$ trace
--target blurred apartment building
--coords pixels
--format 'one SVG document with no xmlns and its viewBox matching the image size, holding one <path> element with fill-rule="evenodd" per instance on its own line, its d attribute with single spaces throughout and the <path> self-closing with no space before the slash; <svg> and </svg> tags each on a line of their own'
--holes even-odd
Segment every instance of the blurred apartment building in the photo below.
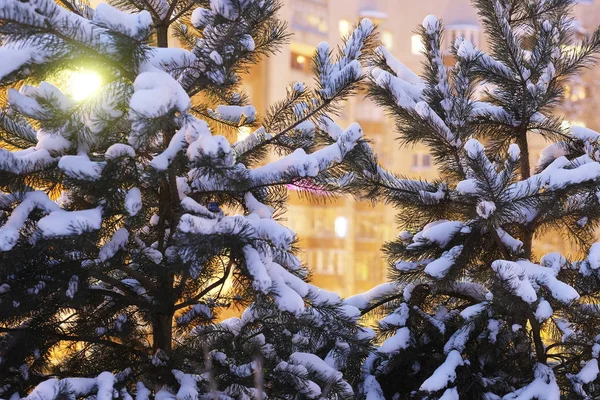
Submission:
<svg viewBox="0 0 600 400">
<path fill-rule="evenodd" d="M 311 72 L 311 58 L 318 43 L 326 41 L 333 45 L 341 44 L 340 37 L 348 33 L 354 23 L 363 17 L 371 18 L 379 27 L 381 42 L 403 63 L 416 72 L 420 72 L 422 60 L 420 38 L 413 32 L 427 14 L 433 14 L 442 19 L 446 30 L 443 46 L 447 48 L 456 37 L 464 37 L 485 50 L 485 37 L 469 0 L 421 0 L 417 2 L 406 0 L 285 0 L 280 18 L 288 21 L 290 29 L 294 34 L 289 45 L 282 48 L 281 52 L 253 68 L 246 79 L 248 95 L 259 112 L 264 112 L 268 105 L 284 97 L 287 84 L 296 80 L 310 84 L 314 78 Z M 379 204 L 374 206 L 348 198 L 325 203 L 312 201 L 291 191 L 291 199 L 286 222 L 300 237 L 301 256 L 313 271 L 313 281 L 320 286 L 346 296 L 367 290 L 386 279 L 387 267 L 379 248 L 383 243 L 394 238 L 397 233 L 395 222 L 396 209 Z M 383 166 L 399 174 L 417 178 L 431 179 L 438 175 L 427 148 L 418 146 L 410 149 L 399 149 L 394 126 L 381 109 L 376 108 L 370 101 L 359 96 L 349 100 L 338 121 L 343 128 L 355 121 L 360 123 L 366 136 L 371 140 Z M 596 97 L 600 97 L 600 67 L 597 67 L 570 84 L 566 91 L 566 101 L 560 112 L 573 124 L 583 125 L 596 130 L 600 129 Z M 600 22 L 600 0 L 579 1 L 575 9 L 575 21 L 582 36 L 592 31 Z M 537 243 L 537 252 L 542 255 L 553 250 L 568 254 L 572 251 L 559 235 L 550 234 Z M 532 167 L 546 144 L 532 135 Z"/>
</svg>

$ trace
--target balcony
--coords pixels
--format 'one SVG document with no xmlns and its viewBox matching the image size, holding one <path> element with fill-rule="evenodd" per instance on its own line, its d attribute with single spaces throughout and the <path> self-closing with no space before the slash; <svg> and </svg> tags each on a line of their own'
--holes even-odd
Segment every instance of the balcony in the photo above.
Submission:
<svg viewBox="0 0 600 400">
<path fill-rule="evenodd" d="M 365 18 L 369 18 L 378 23 L 388 18 L 387 14 L 383 10 L 382 6 L 384 2 L 383 0 L 359 0 L 359 13 L 361 17 Z"/>
<path fill-rule="evenodd" d="M 327 36 L 328 32 L 328 4 L 326 0 L 293 0 L 291 3 L 292 8 L 291 23 L 291 27 L 294 32 L 312 34 L 320 36 L 322 38 Z"/>
</svg>

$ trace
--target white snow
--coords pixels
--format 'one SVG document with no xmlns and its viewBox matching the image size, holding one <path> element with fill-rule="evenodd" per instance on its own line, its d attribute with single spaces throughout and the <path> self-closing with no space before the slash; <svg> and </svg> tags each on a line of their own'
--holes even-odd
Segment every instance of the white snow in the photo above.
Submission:
<svg viewBox="0 0 600 400">
<path fill-rule="evenodd" d="M 133 38 L 143 38 L 147 35 L 152 23 L 152 18 L 149 12 L 144 10 L 139 13 L 129 13 L 121 11 L 105 3 L 99 3 L 96 7 L 94 14 L 93 21 L 111 30 Z"/>
<path fill-rule="evenodd" d="M 219 119 L 235 123 L 239 123 L 243 121 L 249 123 L 255 121 L 256 115 L 256 110 L 253 105 L 241 106 L 230 105 L 226 106 L 220 104 L 212 114 L 216 116 Z"/>
<path fill-rule="evenodd" d="M 408 248 L 414 248 L 419 247 L 424 244 L 436 244 L 441 248 L 445 248 L 453 238 L 465 225 L 459 221 L 455 221 L 439 220 L 426 225 L 421 232 L 417 233 L 413 238 L 413 244 L 409 245 Z"/>
<path fill-rule="evenodd" d="M 460 312 L 461 317 L 468 321 L 472 320 L 474 318 L 480 314 L 486 311 L 490 303 L 486 302 L 482 302 L 482 303 L 475 304 L 464 309 Z"/>
<path fill-rule="evenodd" d="M 110 240 L 104 244 L 100 250 L 98 255 L 98 259 L 100 262 L 104 262 L 113 257 L 120 250 L 125 249 L 129 238 L 129 232 L 124 228 L 120 228 L 115 232 Z"/>
<path fill-rule="evenodd" d="M 587 384 L 595 380 L 600 372 L 598 364 L 598 360 L 594 358 L 587 362 L 577 375 L 576 375 L 580 382 Z"/>
<path fill-rule="evenodd" d="M 127 212 L 131 217 L 137 215 L 142 208 L 142 197 L 140 189 L 136 187 L 134 187 L 127 191 L 125 199 L 125 208 Z"/>
<path fill-rule="evenodd" d="M 600 269 L 600 242 L 595 242 L 591 247 L 588 255 L 587 260 L 591 269 L 596 270 Z"/>
<path fill-rule="evenodd" d="M 463 360 L 459 352 L 453 349 L 448 355 L 444 363 L 438 367 L 430 377 L 420 386 L 420 390 L 431 392 L 435 392 L 446 388 L 449 383 L 453 383 L 456 378 L 456 368 L 464 364 Z"/>
<path fill-rule="evenodd" d="M 59 209 L 58 205 L 50 200 L 44 192 L 38 191 L 34 191 L 26 194 L 22 201 L 12 212 L 6 223 L 0 229 L 0 251 L 7 251 L 13 248 L 16 244 L 19 238 L 19 231 L 26 221 L 30 213 L 36 208 L 41 210 L 47 213 L 58 212 Z"/>
<path fill-rule="evenodd" d="M 330 366 L 323 360 L 317 356 L 311 353 L 295 352 L 290 355 L 289 359 L 291 363 L 303 365 L 307 370 L 317 372 L 321 376 L 322 376 L 328 381 L 337 381 L 342 379 L 342 373 L 338 371 Z"/>
<path fill-rule="evenodd" d="M 550 367 L 542 364 L 537 364 L 534 371 L 534 381 L 524 387 L 506 395 L 501 399 L 506 400 L 530 400 L 539 399 L 556 400 L 560 399 L 560 390 L 556 381 L 556 379 Z"/>
<path fill-rule="evenodd" d="M 410 339 L 410 331 L 408 327 L 403 327 L 398 329 L 395 334 L 387 339 L 381 344 L 377 350 L 378 352 L 383 353 L 390 355 L 397 354 L 401 349 L 405 349 L 409 347 Z"/>
<path fill-rule="evenodd" d="M 450 389 L 446 389 L 442 396 L 439 400 L 460 400 L 458 392 L 456 388 L 448 388 Z"/>
<path fill-rule="evenodd" d="M 460 255 L 463 249 L 463 245 L 458 245 L 460 246 L 455 246 L 449 250 L 443 253 L 441 257 L 429 263 L 425 268 L 424 272 L 433 277 L 437 279 L 441 279 L 445 277 L 449 271 L 449 269 L 453 266 L 457 259 Z"/>
<path fill-rule="evenodd" d="M 571 132 L 571 136 L 579 140 L 586 142 L 594 142 L 600 140 L 600 134 L 593 130 L 585 127 L 575 125 L 570 128 Z"/>
<path fill-rule="evenodd" d="M 83 154 L 75 156 L 69 155 L 61 156 L 58 166 L 68 176 L 75 179 L 88 180 L 94 181 L 99 179 L 105 164 L 104 162 L 92 162 L 87 155 Z"/>
<path fill-rule="evenodd" d="M 135 158 L 135 150 L 131 146 L 121 143 L 117 143 L 112 145 L 106 150 L 105 155 L 105 160 L 112 160 L 120 157 L 127 156 L 131 158 Z"/>
<path fill-rule="evenodd" d="M 552 294 L 554 298 L 564 303 L 569 303 L 578 299 L 579 295 L 572 287 L 563 282 L 559 281 L 556 277 L 557 272 L 550 268 L 537 265 L 525 260 L 514 262 L 498 260 L 492 263 L 492 269 L 495 271 L 499 278 L 508 282 L 513 293 L 528 303 L 532 303 L 537 299 L 536 288 L 540 285 L 546 287 Z"/>
<path fill-rule="evenodd" d="M 431 34 L 435 32 L 435 30 L 440 26 L 439 21 L 436 16 L 430 14 L 425 17 L 422 24 L 428 34 Z"/>
<path fill-rule="evenodd" d="M 364 380 L 362 391 L 365 396 L 365 400 L 380 400 L 384 399 L 384 395 L 380 385 L 377 381 L 376 377 L 372 375 L 368 375 Z"/>
<path fill-rule="evenodd" d="M 100 207 L 94 209 L 75 211 L 68 211 L 60 210 L 52 212 L 38 221 L 38 227 L 42 235 L 46 237 L 50 237 L 78 235 L 91 230 L 100 230 L 102 222 L 102 211 Z"/>
<path fill-rule="evenodd" d="M 0 57 L 3 61 L 0 65 L 0 79 L 22 68 L 26 64 L 30 63 L 32 56 L 32 52 L 30 48 L 24 48 L 18 49 L 7 47 L 5 44 L 0 50 Z"/>
<path fill-rule="evenodd" d="M 167 148 L 163 152 L 152 159 L 151 163 L 152 167 L 160 171 L 166 170 L 172 162 L 178 153 L 184 149 L 187 143 L 185 142 L 186 129 L 182 128 L 175 133 L 171 139 Z"/>
<path fill-rule="evenodd" d="M 496 231 L 500 240 L 506 248 L 510 250 L 514 254 L 520 254 L 522 250 L 523 243 L 519 240 L 514 238 L 501 228 L 499 226 Z"/>
<path fill-rule="evenodd" d="M 540 322 L 542 322 L 546 320 L 552 316 L 553 312 L 552 308 L 549 302 L 545 300 L 542 299 L 538 305 L 536 310 L 535 313 L 536 319 Z"/>
<path fill-rule="evenodd" d="M 485 219 L 489 219 L 495 211 L 496 210 L 496 206 L 494 202 L 485 200 L 480 202 L 479 202 L 476 208 L 477 213 L 480 217 Z"/>
<path fill-rule="evenodd" d="M 399 290 L 395 283 L 389 282 L 378 285 L 367 292 L 349 297 L 344 300 L 345 304 L 351 305 L 361 310 L 367 307 L 373 300 L 391 295 L 395 293 Z"/>
</svg>

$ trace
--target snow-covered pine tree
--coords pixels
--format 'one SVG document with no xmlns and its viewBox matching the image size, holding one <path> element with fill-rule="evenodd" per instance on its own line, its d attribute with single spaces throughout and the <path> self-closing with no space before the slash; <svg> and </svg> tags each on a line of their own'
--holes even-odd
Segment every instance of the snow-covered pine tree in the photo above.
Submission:
<svg viewBox="0 0 600 400">
<path fill-rule="evenodd" d="M 295 255 L 295 235 L 273 218 L 283 212 L 289 183 L 306 190 L 306 194 L 341 191 L 340 179 L 352 166 L 349 159 L 360 159 L 361 129 L 356 123 L 343 130 L 328 117 L 359 85 L 363 75 L 360 60 L 372 39 L 373 25 L 364 19 L 335 54 L 324 42 L 313 57 L 318 87 L 310 89 L 300 82 L 290 86 L 285 97 L 261 119 L 239 91 L 240 71 L 286 39 L 285 26 L 274 16 L 280 5 L 276 0 L 119 0 L 93 9 L 78 0 L 6 0 L 0 4 L 1 85 L 7 89 L 0 120 L 0 278 L 0 397 L 63 398 L 90 397 L 104 400 L 116 397 L 195 399 L 200 398 L 298 398 L 347 398 L 353 395 L 351 384 L 357 378 L 370 334 L 356 325 L 359 310 L 342 304 L 339 297 L 307 283 L 308 271 Z M 48 81 L 85 68 L 98 72 L 104 81 L 98 93 L 79 102 Z M 234 130 L 253 125 L 255 132 L 235 144 L 212 132 Z M 245 309 L 241 317 L 218 321 L 223 309 Z M 166 48 L 172 30 L 185 48 Z M 273 152 L 280 157 L 273 162 L 264 158 Z"/>
<path fill-rule="evenodd" d="M 569 13 L 574 0 L 476 0 L 475 4 L 489 43 L 489 54 L 460 37 L 450 47 L 456 62 L 447 69 L 440 46 L 443 26 L 434 16 L 427 16 L 419 29 L 424 45 L 424 73 L 418 77 L 382 47 L 376 52 L 370 95 L 394 117 L 402 144 L 426 144 L 439 169 L 441 178 L 433 182 L 408 179 L 386 171 L 374 162 L 364 165 L 365 175 L 355 183 L 366 189 L 365 197 L 397 206 L 402 233 L 384 248 L 390 262 L 391 282 L 347 300 L 365 313 L 379 313 L 379 347 L 366 359 L 363 391 L 369 399 L 397 398 L 460 399 L 532 399 L 595 398 L 600 395 L 599 354 L 600 243 L 593 244 L 600 219 L 600 181 L 599 134 L 586 128 L 565 126 L 551 111 L 561 100 L 565 80 L 592 62 L 600 47 L 600 29 L 579 44 L 572 41 L 573 25 Z M 561 254 L 534 255 L 531 244 L 538 234 L 551 230 L 579 246 L 584 260 L 568 260 Z M 550 142 L 535 165 L 530 165 L 530 141 L 544 139 Z M 474 92 L 483 85 L 481 97 Z"/>
</svg>

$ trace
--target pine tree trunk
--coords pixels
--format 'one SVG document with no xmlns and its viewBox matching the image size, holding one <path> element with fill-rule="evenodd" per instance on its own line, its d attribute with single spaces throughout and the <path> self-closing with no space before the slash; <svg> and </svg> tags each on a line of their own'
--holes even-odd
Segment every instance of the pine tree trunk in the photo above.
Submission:
<svg viewBox="0 0 600 400">
<path fill-rule="evenodd" d="M 174 313 L 174 305 L 172 293 L 173 289 L 174 277 L 168 270 L 157 281 L 158 290 L 161 296 L 158 298 L 157 311 L 153 316 L 152 325 L 153 348 L 154 352 L 161 350 L 168 356 L 171 356 L 172 346 L 172 324 Z M 173 218 L 174 214 L 172 199 L 175 193 L 171 193 L 173 187 L 167 178 L 162 183 L 160 187 L 159 218 L 160 217 L 158 228 L 159 240 L 159 248 L 162 252 L 168 245 L 164 242 L 165 233 L 167 225 L 166 220 L 170 222 L 169 227 L 174 224 Z M 164 25 L 159 25 L 156 30 L 157 34 L 157 43 L 158 47 L 168 47 L 168 26 Z M 167 147 L 172 136 L 172 132 L 164 132 L 164 140 L 163 147 Z M 170 170 L 168 176 L 174 175 L 174 171 Z"/>
<path fill-rule="evenodd" d="M 157 47 L 161 47 L 165 48 L 168 47 L 168 26 L 167 26 L 163 24 L 157 26 L 156 30 L 157 40 Z"/>
<path fill-rule="evenodd" d="M 520 160 L 521 176 L 521 180 L 526 180 L 531 176 L 527 135 L 527 124 L 523 124 L 523 127 L 517 139 L 517 143 L 520 149 L 521 156 Z M 541 336 L 541 327 L 536 318 L 534 315 L 524 319 L 528 319 L 531 327 L 534 341 L 535 351 L 538 362 L 545 364 L 547 360 L 546 351 Z M 534 229 L 530 226 L 522 226 L 523 236 L 523 247 L 524 257 L 531 260 Z"/>
<path fill-rule="evenodd" d="M 168 355 L 170 355 L 172 348 L 172 323 L 173 313 L 158 313 L 154 315 L 153 322 L 153 348 L 155 352 L 160 349 Z"/>
<path fill-rule="evenodd" d="M 530 169 L 529 153 L 527 135 L 527 124 L 524 124 L 517 138 L 517 144 L 520 149 L 520 156 L 521 180 L 526 180 L 531 176 Z M 523 226 L 523 235 L 522 239 L 523 245 L 523 256 L 529 259 L 532 253 L 533 231 L 530 227 Z"/>
</svg>

